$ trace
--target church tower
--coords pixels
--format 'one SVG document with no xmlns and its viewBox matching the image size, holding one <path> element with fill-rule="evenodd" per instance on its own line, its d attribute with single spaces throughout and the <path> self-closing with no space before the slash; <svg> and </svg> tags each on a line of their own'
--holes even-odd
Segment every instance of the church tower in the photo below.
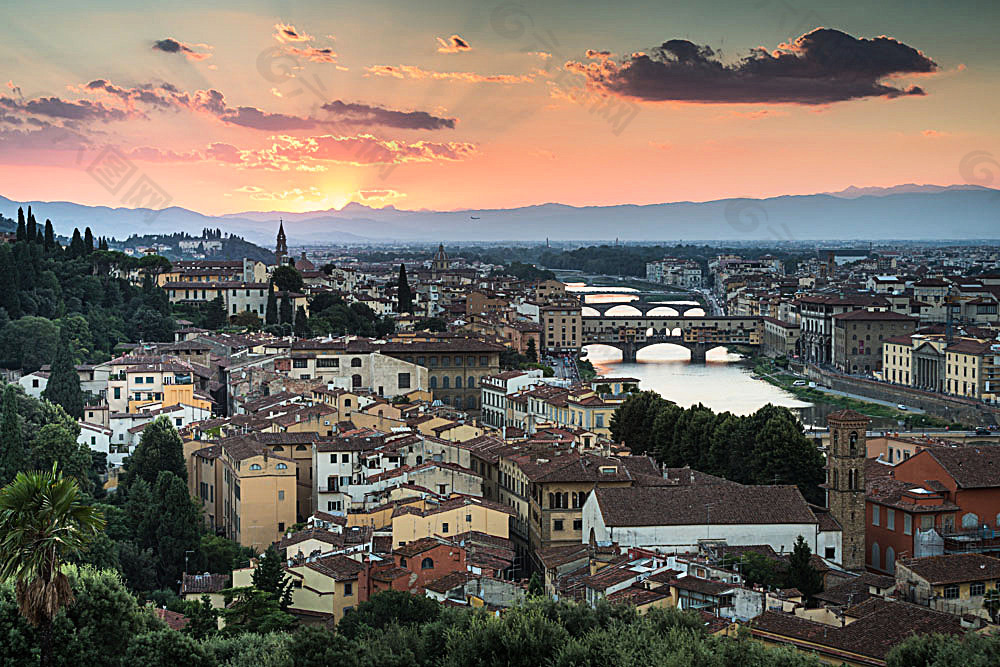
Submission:
<svg viewBox="0 0 1000 667">
<path fill-rule="evenodd" d="M 439 244 L 438 252 L 434 257 L 432 261 L 432 276 L 437 277 L 446 272 L 447 272 L 450 266 L 450 261 L 445 251 L 443 244 Z"/>
<path fill-rule="evenodd" d="M 276 264 L 280 266 L 285 263 L 285 259 L 288 255 L 287 242 L 285 233 L 283 227 L 283 221 L 279 218 L 279 229 L 277 235 L 276 248 L 274 253 L 276 258 Z"/>
<path fill-rule="evenodd" d="M 828 414 L 827 419 L 830 436 L 827 460 L 827 479 L 826 483 L 827 505 L 832 515 L 842 527 L 842 552 L 839 560 L 847 570 L 864 571 L 866 551 L 865 531 L 866 527 L 866 494 L 864 469 L 866 457 L 866 432 L 870 421 L 868 417 L 856 411 L 847 409 Z"/>
</svg>

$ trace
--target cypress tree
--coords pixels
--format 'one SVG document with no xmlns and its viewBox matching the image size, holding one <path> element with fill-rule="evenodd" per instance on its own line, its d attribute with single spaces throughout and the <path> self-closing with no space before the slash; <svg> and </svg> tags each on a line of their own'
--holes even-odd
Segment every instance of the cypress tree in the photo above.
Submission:
<svg viewBox="0 0 1000 667">
<path fill-rule="evenodd" d="M 533 363 L 537 362 L 537 350 L 535 340 L 532 336 L 528 341 L 525 356 Z"/>
<path fill-rule="evenodd" d="M 291 301 L 287 293 L 282 296 L 280 303 L 279 322 L 280 324 L 292 323 L 293 319 L 293 313 Z"/>
<path fill-rule="evenodd" d="M 9 384 L 4 388 L 2 402 L 2 417 L 0 417 L 0 485 L 4 485 L 11 481 L 19 470 L 23 469 L 27 466 L 26 453 L 21 435 L 17 414 L 17 405 L 16 390 L 13 384 Z"/>
<path fill-rule="evenodd" d="M 296 336 L 304 338 L 308 337 L 310 335 L 311 331 L 306 313 L 304 308 L 300 306 L 296 310 L 294 318 L 294 332 Z"/>
<path fill-rule="evenodd" d="M 823 586 L 820 574 L 811 564 L 811 549 L 800 534 L 796 541 L 789 562 L 788 579 L 786 583 L 788 587 L 798 588 L 805 598 L 809 598 L 822 590 Z"/>
<path fill-rule="evenodd" d="M 84 242 L 82 237 L 78 228 L 74 228 L 69 248 L 70 252 L 69 253 L 70 257 L 78 257 L 84 255 Z"/>
<path fill-rule="evenodd" d="M 271 544 L 258 561 L 258 565 L 252 573 L 252 583 L 253 587 L 263 592 L 271 594 L 280 605 L 283 611 L 291 604 L 292 590 L 292 579 L 286 575 L 281 556 L 274 544 Z"/>
<path fill-rule="evenodd" d="M 25 239 L 26 235 L 26 226 L 24 214 L 23 209 L 19 206 L 18 213 L 18 221 L 16 235 L 16 241 L 20 241 Z"/>
<path fill-rule="evenodd" d="M 29 205 L 27 217 L 26 230 L 26 234 L 25 238 L 30 242 L 34 242 L 37 237 L 37 223 Z"/>
<path fill-rule="evenodd" d="M 219 329 L 227 324 L 227 315 L 221 294 L 207 304 L 207 311 L 204 323 L 206 328 L 211 329 Z"/>
<path fill-rule="evenodd" d="M 91 253 L 94 249 L 94 239 L 93 234 L 89 226 L 85 228 L 84 241 L 84 247 L 83 249 L 85 254 Z"/>
<path fill-rule="evenodd" d="M 155 484 L 160 471 L 170 471 L 187 482 L 187 472 L 181 439 L 167 417 L 163 415 L 147 425 L 143 431 L 140 442 L 126 462 L 125 486 L 129 487 L 133 480 L 143 479 L 151 485 Z"/>
<path fill-rule="evenodd" d="M 56 355 L 51 367 L 49 380 L 45 390 L 42 395 L 45 399 L 62 406 L 66 413 L 76 419 L 80 419 L 83 415 L 84 402 L 77 372 L 73 363 L 69 340 L 65 333 L 61 333 L 59 345 L 56 351 Z"/>
<path fill-rule="evenodd" d="M 53 227 L 50 219 L 46 219 L 44 231 L 44 246 L 46 250 L 52 249 L 56 244 Z"/>
<path fill-rule="evenodd" d="M 398 313 L 412 313 L 412 293 L 409 286 L 405 269 L 405 265 L 401 263 L 400 266 L 397 288 Z"/>
<path fill-rule="evenodd" d="M 153 490 L 155 516 L 157 520 L 155 553 L 157 557 L 157 571 L 161 586 L 173 587 L 184 570 L 186 551 L 198 551 L 201 522 L 200 513 L 189 493 L 186 481 L 172 472 L 164 470 L 158 473 Z"/>
<path fill-rule="evenodd" d="M 268 288 L 268 292 L 265 316 L 265 324 L 270 325 L 277 324 L 278 318 L 278 308 L 276 295 L 274 288 L 273 283 L 269 283 Z"/>
</svg>

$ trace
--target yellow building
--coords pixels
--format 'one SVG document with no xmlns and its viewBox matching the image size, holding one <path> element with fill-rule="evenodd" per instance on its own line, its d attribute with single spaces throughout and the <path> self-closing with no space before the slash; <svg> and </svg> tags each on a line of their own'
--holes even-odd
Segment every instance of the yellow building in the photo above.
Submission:
<svg viewBox="0 0 1000 667">
<path fill-rule="evenodd" d="M 928 606 L 932 609 L 960 616 L 966 614 L 977 615 L 989 620 L 989 615 L 983 604 L 985 592 L 997 588 L 1000 583 L 1000 559 L 977 553 L 958 553 L 896 561 L 896 574 L 897 588 L 909 601 Z"/>
<path fill-rule="evenodd" d="M 423 538 L 434 536 L 449 537 L 471 531 L 478 532 L 497 537 L 509 538 L 509 519 L 513 512 L 508 508 L 494 502 L 470 496 L 455 496 L 443 501 L 427 499 L 395 507 L 392 518 L 393 546 L 399 546 Z"/>
<path fill-rule="evenodd" d="M 187 364 L 177 361 L 157 362 L 148 363 L 136 363 L 117 370 L 113 365 L 108 384 L 108 402 L 111 413 L 120 412 L 136 413 L 147 407 L 157 408 L 178 405 L 187 405 L 211 411 L 211 401 L 209 397 L 195 390 L 193 369 Z"/>
</svg>

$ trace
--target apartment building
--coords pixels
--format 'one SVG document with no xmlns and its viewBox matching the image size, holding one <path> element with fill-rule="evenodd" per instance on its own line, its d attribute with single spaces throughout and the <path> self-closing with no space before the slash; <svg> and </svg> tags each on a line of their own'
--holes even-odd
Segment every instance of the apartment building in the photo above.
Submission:
<svg viewBox="0 0 1000 667">
<path fill-rule="evenodd" d="M 539 308 L 539 320 L 542 327 L 542 342 L 543 350 L 550 354 L 574 354 L 580 351 L 582 339 L 582 305 L 574 299 L 568 299 L 544 305 Z"/>
<path fill-rule="evenodd" d="M 210 410 L 212 405 L 211 398 L 195 389 L 193 367 L 181 361 L 160 361 L 158 357 L 147 358 L 139 357 L 124 357 L 112 362 L 112 371 L 108 381 L 107 398 L 111 413 L 134 413 L 143 410 L 182 404 Z"/>
<path fill-rule="evenodd" d="M 886 339 L 912 334 L 916 330 L 918 323 L 917 319 L 891 311 L 854 310 L 833 316 L 833 364 L 843 372 L 867 375 L 881 371 L 883 367 L 883 344 Z"/>
<path fill-rule="evenodd" d="M 425 366 L 381 353 L 378 344 L 368 339 L 352 337 L 338 339 L 307 339 L 293 342 L 289 353 L 291 360 L 290 377 L 301 379 L 316 379 L 338 388 L 356 390 L 365 389 L 379 395 L 392 397 L 416 390 L 430 389 L 429 372 Z"/>
</svg>

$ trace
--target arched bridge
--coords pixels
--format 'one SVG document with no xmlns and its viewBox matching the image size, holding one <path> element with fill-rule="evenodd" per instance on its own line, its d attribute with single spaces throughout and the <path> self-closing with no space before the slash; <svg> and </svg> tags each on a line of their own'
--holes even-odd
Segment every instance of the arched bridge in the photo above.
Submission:
<svg viewBox="0 0 1000 667">
<path fill-rule="evenodd" d="M 640 316 L 598 316 L 582 316 L 582 345 L 601 344 L 619 348 L 623 353 L 623 362 L 634 362 L 639 349 L 655 344 L 668 343 L 682 346 L 691 350 L 691 362 L 704 364 L 706 351 L 719 346 L 734 345 L 755 346 L 760 344 L 762 321 L 760 317 L 695 317 L 646 315 Z"/>
<path fill-rule="evenodd" d="M 677 312 L 679 316 L 685 316 L 685 314 L 694 310 L 704 310 L 702 306 L 696 303 L 686 304 L 660 304 L 640 302 L 624 302 L 620 303 L 604 303 L 600 304 L 584 303 L 583 307 L 595 310 L 604 318 L 610 309 L 618 307 L 626 307 L 633 308 L 639 311 L 642 316 L 646 316 L 650 311 L 659 308 L 668 308 Z M 618 318 L 626 317 L 630 317 L 633 315 L 618 315 Z"/>
</svg>

